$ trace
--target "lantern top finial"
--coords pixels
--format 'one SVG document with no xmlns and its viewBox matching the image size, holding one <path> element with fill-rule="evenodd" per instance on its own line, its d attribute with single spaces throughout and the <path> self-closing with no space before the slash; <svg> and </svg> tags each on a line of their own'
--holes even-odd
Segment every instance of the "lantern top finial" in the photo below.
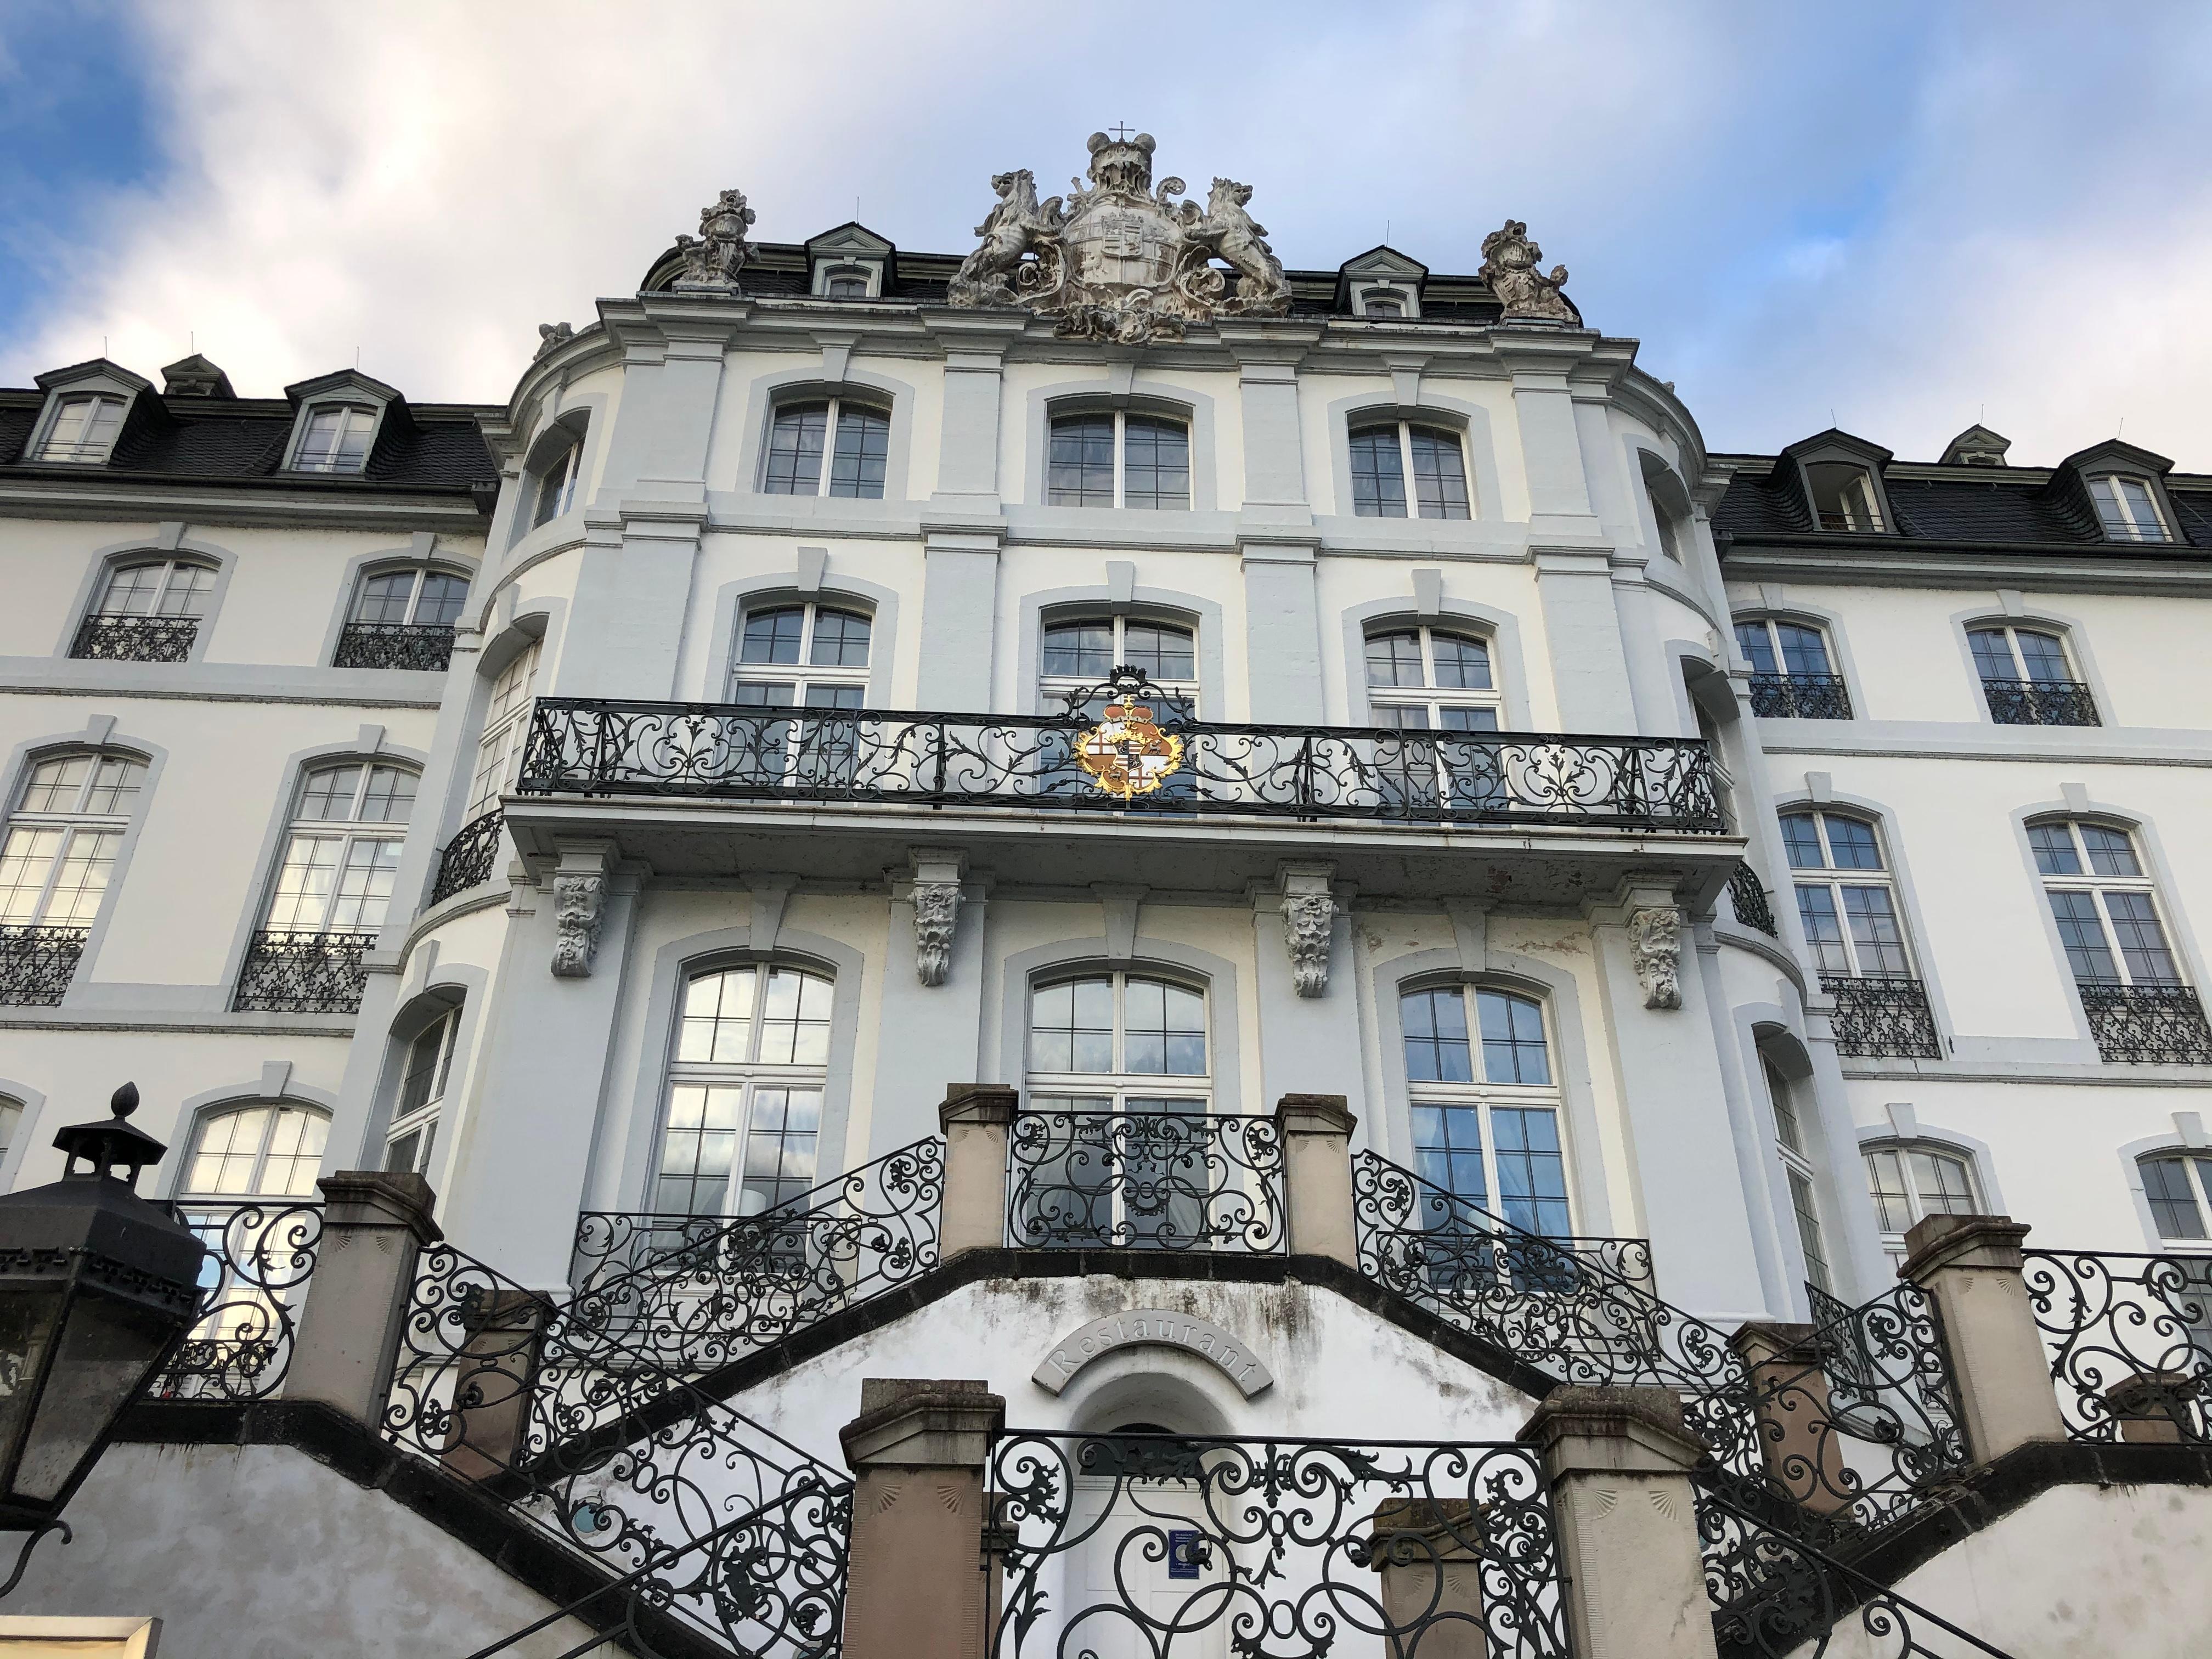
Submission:
<svg viewBox="0 0 2212 1659">
<path fill-rule="evenodd" d="M 139 1104 L 139 1092 L 133 1082 L 125 1082 L 111 1097 L 112 1117 L 107 1121 L 67 1126 L 57 1132 L 52 1144 L 67 1155 L 64 1179 L 110 1178 L 133 1187 L 142 1168 L 159 1162 L 166 1150 L 165 1145 L 126 1121 Z M 90 1164 L 89 1169 L 79 1170 L 80 1159 Z"/>
</svg>

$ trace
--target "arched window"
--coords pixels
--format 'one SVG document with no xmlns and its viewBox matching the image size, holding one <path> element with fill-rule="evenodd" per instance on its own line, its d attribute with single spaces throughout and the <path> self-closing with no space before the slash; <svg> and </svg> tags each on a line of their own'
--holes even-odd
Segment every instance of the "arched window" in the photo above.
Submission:
<svg viewBox="0 0 2212 1659">
<path fill-rule="evenodd" d="M 1831 462 L 1809 465 L 1806 469 L 1818 527 L 1823 531 L 1872 533 L 1884 530 L 1878 497 L 1870 473 L 1864 467 L 1852 464 Z"/>
<path fill-rule="evenodd" d="M 1929 1214 L 1975 1214 L 1980 1209 L 1970 1155 L 1924 1141 L 1871 1145 L 1863 1148 L 1869 1190 L 1886 1249 L 1897 1257 L 1904 1254 L 1904 1234 Z"/>
<path fill-rule="evenodd" d="M 867 271 L 850 267 L 831 270 L 824 276 L 823 296 L 830 301 L 851 301 L 870 298 L 870 280 Z"/>
<path fill-rule="evenodd" d="M 1679 535 L 1674 516 L 1655 491 L 1647 489 L 1647 501 L 1654 519 L 1661 550 L 1665 557 L 1679 564 L 1682 560 Z"/>
<path fill-rule="evenodd" d="M 1404 301 L 1399 295 L 1370 290 L 1362 296 L 1360 310 L 1362 315 L 1371 319 L 1402 319 L 1407 314 Z"/>
<path fill-rule="evenodd" d="M 1031 992 L 1027 1090 L 1033 1104 L 1042 1109 L 1097 1111 L 1203 1111 L 1207 1106 L 1211 1088 L 1206 996 L 1202 991 L 1164 978 L 1119 971 L 1042 982 Z"/>
<path fill-rule="evenodd" d="M 1564 1153 L 1559 1129 L 1559 1092 L 1549 1053 L 1543 1007 L 1531 997 L 1500 989 L 1455 985 L 1406 991 L 1399 1001 L 1416 1170 L 1425 1179 L 1526 1231 L 1561 1237 L 1571 1232 Z"/>
<path fill-rule="evenodd" d="M 773 418 L 763 477 L 763 491 L 769 495 L 811 495 L 878 500 L 884 498 L 889 447 L 890 416 L 886 410 L 866 403 L 835 398 L 780 405 Z"/>
<path fill-rule="evenodd" d="M 418 565 L 383 570 L 364 576 L 357 586 L 347 625 L 341 632 L 333 666 L 443 672 L 449 663 L 455 623 L 464 606 L 470 586 L 467 577 Z"/>
<path fill-rule="evenodd" d="M 52 423 L 40 447 L 38 458 L 42 462 L 103 463 L 108 459 L 124 419 L 125 399 L 114 394 L 88 393 L 63 398 Z"/>
<path fill-rule="evenodd" d="M 1465 456 L 1460 434 L 1446 428 L 1397 421 L 1353 427 L 1348 435 L 1355 516 L 1408 517 L 1407 478 L 1413 479 L 1413 517 L 1467 520 L 1472 514 Z"/>
<path fill-rule="evenodd" d="M 1879 830 L 1864 819 L 1824 809 L 1792 811 L 1780 814 L 1780 826 L 1792 871 L 1801 923 L 1823 991 L 1837 1000 L 1833 1021 L 1838 1054 L 1941 1057 L 1942 1048 L 1923 983 L 1917 975 Z"/>
<path fill-rule="evenodd" d="M 413 771 L 386 763 L 343 762 L 311 768 L 301 777 L 284 856 L 270 895 L 261 928 L 269 934 L 373 933 L 383 925 L 417 782 Z"/>
<path fill-rule="evenodd" d="M 2159 1237 L 2164 1241 L 2199 1242 L 2212 1238 L 2212 1157 L 2176 1150 L 2144 1156 L 2137 1159 L 2137 1168 Z"/>
<path fill-rule="evenodd" d="M 1470 633 L 1423 625 L 1370 633 L 1365 644 L 1366 678 L 1374 724 L 1398 730 L 1499 731 L 1500 707 L 1488 643 Z"/>
<path fill-rule="evenodd" d="M 754 609 L 744 614 L 732 670 L 732 701 L 749 706 L 857 708 L 864 706 L 872 626 L 869 616 L 848 607 L 810 602 Z"/>
<path fill-rule="evenodd" d="M 702 972 L 689 979 L 678 1024 L 653 1202 L 656 1212 L 702 1215 L 759 1213 L 805 1191 L 815 1182 L 817 1139 L 829 1055 L 833 988 L 829 977 L 795 967 L 747 964 Z"/>
<path fill-rule="evenodd" d="M 188 661 L 201 623 L 212 599 L 217 573 L 210 564 L 192 559 L 154 557 L 116 564 L 107 573 L 94 605 L 81 624 L 69 653 L 74 659 L 165 662 Z"/>
<path fill-rule="evenodd" d="M 2126 828 L 2081 820 L 2050 818 L 2028 826 L 2030 842 L 2064 952 L 2102 1058 L 2113 1062 L 2212 1063 L 2212 1038 L 2196 992 L 2189 988 L 2162 920 L 2159 894 Z"/>
<path fill-rule="evenodd" d="M 313 1196 L 330 1126 L 327 1114 L 318 1108 L 292 1102 L 238 1107 L 202 1119 L 185 1164 L 178 1195 L 179 1200 L 249 1196 Z"/>
<path fill-rule="evenodd" d="M 136 757 L 112 751 L 82 751 L 38 759 L 28 769 L 0 836 L 0 939 L 10 945 L 0 957 L 0 1005 L 55 1006 L 64 997 L 108 884 L 144 779 L 146 763 Z"/>
<path fill-rule="evenodd" d="M 1818 1205 L 1815 1167 L 1790 1083 L 1763 1052 L 1760 1056 L 1761 1073 L 1776 1126 L 1777 1147 L 1790 1198 L 1793 1217 L 1808 1283 L 1824 1294 L 1833 1289 Z"/>
<path fill-rule="evenodd" d="M 458 1007 L 438 1016 L 410 1042 L 402 1064 L 398 1091 L 387 1132 L 384 1170 L 397 1173 L 427 1173 L 434 1148 L 441 1107 L 446 1092 L 460 1014 Z"/>
<path fill-rule="evenodd" d="M 364 471 L 377 423 L 377 410 L 366 405 L 330 404 L 316 408 L 308 415 L 293 463 L 294 470 L 330 473 L 358 473 Z"/>
<path fill-rule="evenodd" d="M 2124 475 L 2102 475 L 2088 479 L 2088 488 L 2105 536 L 2111 541 L 2163 542 L 2171 539 L 2151 488 L 2145 480 Z"/>
<path fill-rule="evenodd" d="M 532 528 L 539 527 L 569 511 L 573 505 L 584 447 L 580 433 L 571 436 L 564 446 L 535 476 L 536 492 L 532 516 Z"/>
<path fill-rule="evenodd" d="M 1054 416 L 1050 423 L 1047 501 L 1056 505 L 1124 507 L 1151 510 L 1188 510 L 1191 504 L 1191 464 L 1188 426 L 1164 416 L 1104 411 Z"/>
<path fill-rule="evenodd" d="M 467 817 L 470 822 L 496 808 L 500 799 L 514 786 L 526 747 L 535 674 L 539 658 L 540 642 L 533 639 L 507 664 L 491 684 L 473 773 Z"/>
<path fill-rule="evenodd" d="M 1805 623 L 1778 618 L 1754 617 L 1736 620 L 1735 630 L 1738 648 L 1753 670 L 1749 685 L 1753 714 L 1765 718 L 1850 719 L 1852 713 L 1844 682 L 1834 669 L 1827 641 L 1820 628 Z"/>
<path fill-rule="evenodd" d="M 2063 638 L 2054 631 L 1993 623 L 1968 629 L 1969 646 L 1994 723 L 2094 726 L 2100 724 L 2093 693 L 2071 663 Z"/>
<path fill-rule="evenodd" d="M 1122 617 L 1060 618 L 1048 623 L 1042 630 L 1039 684 L 1041 706 L 1054 714 L 1068 708 L 1073 694 L 1100 686 L 1118 665 L 1136 668 L 1168 696 L 1178 715 L 1188 716 L 1196 712 L 1198 692 L 1194 630 L 1179 623 Z M 1092 696 L 1079 712 L 1095 719 L 1104 707 L 1105 693 Z"/>
</svg>

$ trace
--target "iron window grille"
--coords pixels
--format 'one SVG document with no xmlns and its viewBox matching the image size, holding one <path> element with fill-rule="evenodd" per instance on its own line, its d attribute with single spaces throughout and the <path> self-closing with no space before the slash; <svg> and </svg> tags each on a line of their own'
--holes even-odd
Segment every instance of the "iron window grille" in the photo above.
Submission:
<svg viewBox="0 0 2212 1659">
<path fill-rule="evenodd" d="M 1923 981 L 1911 975 L 1893 975 L 1840 977 L 1823 975 L 1820 981 L 1822 991 L 1836 1002 L 1832 1021 L 1838 1054 L 1846 1057 L 1887 1056 L 1935 1059 L 1942 1058 L 1942 1048 Z"/>
<path fill-rule="evenodd" d="M 1749 680 L 1753 714 L 1760 718 L 1825 720 L 1849 720 L 1854 717 L 1844 680 L 1834 674 L 1778 674 L 1753 672 Z"/>
<path fill-rule="evenodd" d="M 438 872 L 428 902 L 433 905 L 490 881 L 496 871 L 498 854 L 503 842 L 503 812 L 495 807 L 470 821 L 452 838 L 441 853 Z"/>
<path fill-rule="evenodd" d="M 1748 863 L 1741 861 L 1730 875 L 1728 888 L 1730 903 L 1738 922 L 1778 939 L 1778 928 L 1766 890 Z"/>
<path fill-rule="evenodd" d="M 442 672 L 448 667 L 455 631 L 452 624 L 349 622 L 342 631 L 332 660 L 335 667 Z"/>
<path fill-rule="evenodd" d="M 2212 1033 L 2198 993 L 2192 988 L 2177 985 L 2084 985 L 2076 987 L 2101 1059 L 2110 1063 L 2212 1065 Z"/>
<path fill-rule="evenodd" d="M 0 1005 L 20 1006 L 56 1006 L 62 1002 L 73 980 L 88 937 L 88 929 L 82 927 L 0 924 Z"/>
<path fill-rule="evenodd" d="M 189 662 L 199 625 L 198 618 L 104 616 L 86 617 L 72 641 L 70 655 L 74 659 L 169 663 Z"/>
<path fill-rule="evenodd" d="M 351 1014 L 357 1012 L 367 981 L 362 957 L 375 945 L 374 933 L 307 933 L 263 930 L 253 934 L 240 975 L 233 1005 L 235 1011 Z"/>
<path fill-rule="evenodd" d="M 2093 692 L 2087 684 L 2076 681 L 1984 680 L 1982 688 L 1994 723 L 2074 726 L 2097 726 L 2100 722 Z"/>
<path fill-rule="evenodd" d="M 1975 628 L 1967 631 L 1970 648 L 1993 722 L 2002 724 L 2094 726 L 2100 724 L 2092 692 L 2074 671 L 2064 641 L 2056 633 L 2008 624 Z"/>
</svg>

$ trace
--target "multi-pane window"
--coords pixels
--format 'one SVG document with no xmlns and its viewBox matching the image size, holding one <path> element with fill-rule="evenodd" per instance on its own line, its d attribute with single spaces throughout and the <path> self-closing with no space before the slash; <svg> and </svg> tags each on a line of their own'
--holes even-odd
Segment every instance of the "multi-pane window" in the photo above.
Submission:
<svg viewBox="0 0 2212 1659">
<path fill-rule="evenodd" d="M 93 393 L 68 396 L 61 401 L 52 425 L 40 449 L 38 459 L 51 462 L 97 463 L 107 460 L 125 416 L 125 399 L 117 395 Z"/>
<path fill-rule="evenodd" d="M 97 616 L 169 618 L 199 618 L 204 615 L 215 586 L 216 573 L 213 567 L 196 562 L 175 559 L 143 561 L 117 566 L 110 572 L 94 610 Z"/>
<path fill-rule="evenodd" d="M 2179 986 L 2184 981 L 2161 922 L 2154 882 L 2145 871 L 2128 830 L 2071 819 L 2041 822 L 2029 826 L 2030 842 L 2069 963 L 2077 983 L 2087 986 Z"/>
<path fill-rule="evenodd" d="M 31 766 L 0 839 L 0 925 L 88 927 L 97 913 L 144 779 L 146 764 L 137 757 L 110 752 L 86 751 L 41 759 Z"/>
<path fill-rule="evenodd" d="M 2159 1237 L 2168 1241 L 2204 1241 L 2212 1237 L 2212 1225 L 2208 1225 L 2208 1217 L 2212 1217 L 2212 1157 L 2194 1153 L 2171 1152 L 2141 1158 L 2136 1164 Z"/>
<path fill-rule="evenodd" d="M 2118 475 L 2103 475 L 2088 480 L 2090 495 L 2106 538 L 2116 541 L 2163 542 L 2171 539 L 2150 486 L 2142 479 Z"/>
<path fill-rule="evenodd" d="M 580 437 L 572 441 L 536 477 L 537 491 L 532 510 L 532 526 L 537 528 L 567 513 L 573 507 L 584 447 Z"/>
<path fill-rule="evenodd" d="M 769 495 L 809 495 L 878 500 L 884 496 L 890 415 L 880 408 L 839 398 L 830 399 L 782 405 L 775 412 L 766 458 L 763 489 Z"/>
<path fill-rule="evenodd" d="M 819 1127 L 830 1049 L 833 988 L 830 979 L 793 966 L 747 964 L 698 974 L 688 981 L 679 1017 L 652 1207 L 659 1212 L 701 1215 L 760 1213 L 805 1191 L 815 1182 Z"/>
<path fill-rule="evenodd" d="M 1097 719 L 1107 696 L 1097 690 L 1118 665 L 1135 668 L 1166 694 L 1170 708 L 1158 710 L 1159 717 L 1194 713 L 1198 691 L 1195 662 L 1195 635 L 1189 628 L 1169 623 L 1117 617 L 1054 621 L 1043 629 L 1040 662 L 1040 701 L 1048 712 L 1060 713 L 1079 692 L 1094 692 L 1078 713 Z"/>
<path fill-rule="evenodd" d="M 1501 724 L 1498 696 L 1488 643 L 1473 635 L 1423 625 L 1369 634 L 1365 642 L 1365 674 L 1374 724 L 1398 730 L 1498 731 Z"/>
<path fill-rule="evenodd" d="M 1355 427 L 1348 436 L 1355 516 L 1468 520 L 1472 516 L 1464 451 L 1460 434 L 1447 428 L 1401 421 Z"/>
<path fill-rule="evenodd" d="M 1818 970 L 1824 976 L 1881 977 L 1910 975 L 1912 963 L 1878 830 L 1867 821 L 1828 811 L 1808 811 L 1783 813 L 1780 821 L 1790 863 L 1794 872 L 1800 918 Z"/>
<path fill-rule="evenodd" d="M 1399 295 L 1370 290 L 1361 297 L 1360 313 L 1366 318 L 1378 319 L 1401 319 L 1407 314 L 1404 300 Z"/>
<path fill-rule="evenodd" d="M 328 1115 L 316 1108 L 288 1103 L 239 1108 L 203 1119 L 186 1158 L 179 1192 L 179 1199 L 249 1196 L 307 1197 L 313 1194 L 329 1128 Z"/>
<path fill-rule="evenodd" d="M 870 278 L 866 271 L 855 268 L 829 271 L 824 279 L 823 297 L 832 301 L 848 301 L 869 298 Z"/>
<path fill-rule="evenodd" d="M 1182 422 L 1164 416 L 1114 411 L 1058 416 L 1050 422 L 1047 498 L 1050 504 L 1091 507 L 1119 507 L 1150 510 L 1188 510 L 1191 505 L 1191 465 L 1188 428 Z"/>
<path fill-rule="evenodd" d="M 472 779 L 468 817 L 472 820 L 496 806 L 501 796 L 512 787 L 519 773 L 527 741 L 532 690 L 540 644 L 535 640 L 515 655 L 495 679 L 490 692 Z"/>
<path fill-rule="evenodd" d="M 1549 1054 L 1543 1009 L 1535 1000 L 1504 990 L 1454 985 L 1403 993 L 1400 1006 L 1416 1170 L 1423 1178 L 1526 1231 L 1560 1237 L 1571 1231 L 1565 1160 L 1559 1127 L 1559 1089 Z"/>
<path fill-rule="evenodd" d="M 1976 1213 L 1978 1206 L 1970 1162 L 1962 1155 L 1922 1143 L 1873 1146 L 1865 1150 L 1864 1158 L 1870 1195 L 1886 1247 L 1894 1255 L 1902 1254 L 1904 1233 L 1929 1215 Z"/>
<path fill-rule="evenodd" d="M 385 920 L 416 784 L 414 772 L 386 763 L 349 762 L 312 768 L 301 778 L 290 834 L 262 924 L 264 932 L 282 933 L 374 933 Z"/>
<path fill-rule="evenodd" d="M 732 673 L 732 700 L 755 706 L 858 708 L 863 705 L 871 647 L 872 619 L 859 611 L 812 602 L 750 611 L 743 618 Z"/>
<path fill-rule="evenodd" d="M 1870 473 L 1863 467 L 1844 463 L 1821 463 L 1806 467 L 1818 527 L 1822 530 L 1856 532 L 1879 532 L 1884 529 L 1876 492 Z"/>
<path fill-rule="evenodd" d="M 1206 995 L 1201 990 L 1165 979 L 1116 971 L 1041 984 L 1031 992 L 1028 1060 L 1030 1099 L 1040 1109 L 1071 1111 L 1204 1111 L 1211 1092 Z"/>
<path fill-rule="evenodd" d="M 1968 629 L 1969 646 L 1992 718 L 2000 724 L 2098 725 L 2094 698 L 2070 662 L 2064 639 L 2054 632 L 2003 624 Z"/>
<path fill-rule="evenodd" d="M 384 1170 L 397 1173 L 426 1173 L 434 1148 L 440 1109 L 447 1090 L 454 1042 L 459 1023 L 459 1010 L 440 1015 L 410 1042 L 402 1066 L 398 1092 L 387 1132 Z"/>
<path fill-rule="evenodd" d="M 1766 718 L 1848 719 L 1851 712 L 1844 681 L 1834 671 L 1827 644 L 1820 629 L 1805 623 L 1777 618 L 1756 617 L 1738 620 L 1734 626 L 1738 648 L 1753 670 L 1749 687 L 1754 714 Z"/>
<path fill-rule="evenodd" d="M 461 613 L 470 586 L 467 577 L 422 568 L 380 572 L 363 580 L 356 592 L 351 620 L 361 623 L 452 628 Z"/>
<path fill-rule="evenodd" d="M 1817 1199 L 1815 1168 L 1791 1085 L 1763 1053 L 1760 1057 L 1761 1071 L 1775 1123 L 1777 1147 L 1790 1197 L 1794 1224 L 1808 1282 L 1825 1293 L 1832 1288 Z"/>
<path fill-rule="evenodd" d="M 358 473 L 364 470 L 376 426 L 376 410 L 367 406 L 337 404 L 317 407 L 309 415 L 293 463 L 294 470 L 331 473 Z"/>
</svg>

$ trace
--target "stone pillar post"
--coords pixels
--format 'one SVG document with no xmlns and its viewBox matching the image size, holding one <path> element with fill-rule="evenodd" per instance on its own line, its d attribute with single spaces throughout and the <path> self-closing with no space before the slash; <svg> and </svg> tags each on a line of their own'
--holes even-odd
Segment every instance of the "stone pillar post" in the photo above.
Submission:
<svg viewBox="0 0 2212 1659">
<path fill-rule="evenodd" d="M 1685 1429 L 1680 1401 L 1670 1389 L 1560 1387 L 1540 1402 L 1517 1437 L 1537 1450 L 1549 1486 L 1561 1554 L 1572 1650 L 1582 1659 L 1716 1659 L 1715 1639 L 1702 1566 L 1691 1471 L 1705 1450 Z"/>
<path fill-rule="evenodd" d="M 1283 1151 L 1287 1248 L 1292 1254 L 1327 1256 L 1357 1270 L 1358 1260 L 1354 1218 L 1349 1140 L 1357 1121 L 1343 1095 L 1291 1094 L 1281 1096 L 1273 1116 Z"/>
<path fill-rule="evenodd" d="M 436 1195 L 420 1175 L 350 1170 L 324 1177 L 317 1184 L 325 1196 L 324 1231 L 303 1304 L 284 1391 L 288 1401 L 316 1400 L 374 1429 L 382 1419 L 398 1338 L 422 1249 L 443 1238 L 432 1214 Z"/>
<path fill-rule="evenodd" d="M 1818 1328 L 1809 1324 L 1747 1322 L 1730 1335 L 1730 1345 L 1747 1365 L 1754 1392 L 1759 1448 L 1770 1483 L 1817 1515 L 1831 1514 L 1849 1506 L 1844 1462 L 1830 1414 L 1829 1388 L 1821 1350 L 1809 1340 Z"/>
<path fill-rule="evenodd" d="M 1005 1241 L 1007 1221 L 1007 1162 L 1009 1133 L 1019 1097 L 1012 1088 L 990 1084 L 951 1085 L 939 1110 L 939 1121 L 947 1142 L 939 1231 L 939 1260 L 945 1262 L 963 1250 L 1000 1247 Z"/>
<path fill-rule="evenodd" d="M 2021 1244 L 2030 1228 L 2003 1216 L 1931 1215 L 1919 1222 L 1905 1235 L 1907 1258 L 1899 1274 L 1925 1290 L 1936 1305 L 1960 1403 L 1970 1453 L 1978 1462 L 1989 1462 L 2031 1441 L 2063 1440 L 2067 1437 L 2044 1346 L 2025 1287 Z"/>
<path fill-rule="evenodd" d="M 1379 1598 L 1386 1620 L 1407 1648 L 1416 1644 L 1423 1659 L 1491 1659 L 1488 1634 L 1482 1620 L 1481 1547 L 1485 1541 L 1481 1522 L 1466 1499 L 1391 1498 L 1379 1504 L 1370 1522 L 1371 1561 L 1380 1580 Z"/>
<path fill-rule="evenodd" d="M 991 1437 L 1004 1425 L 1005 1402 L 981 1382 L 869 1379 L 861 1384 L 861 1414 L 841 1430 L 841 1443 L 856 1480 L 842 1646 L 848 1659 L 982 1659 L 987 1638 L 986 1595 L 994 1577 L 981 1570 L 986 1474 Z"/>
</svg>

